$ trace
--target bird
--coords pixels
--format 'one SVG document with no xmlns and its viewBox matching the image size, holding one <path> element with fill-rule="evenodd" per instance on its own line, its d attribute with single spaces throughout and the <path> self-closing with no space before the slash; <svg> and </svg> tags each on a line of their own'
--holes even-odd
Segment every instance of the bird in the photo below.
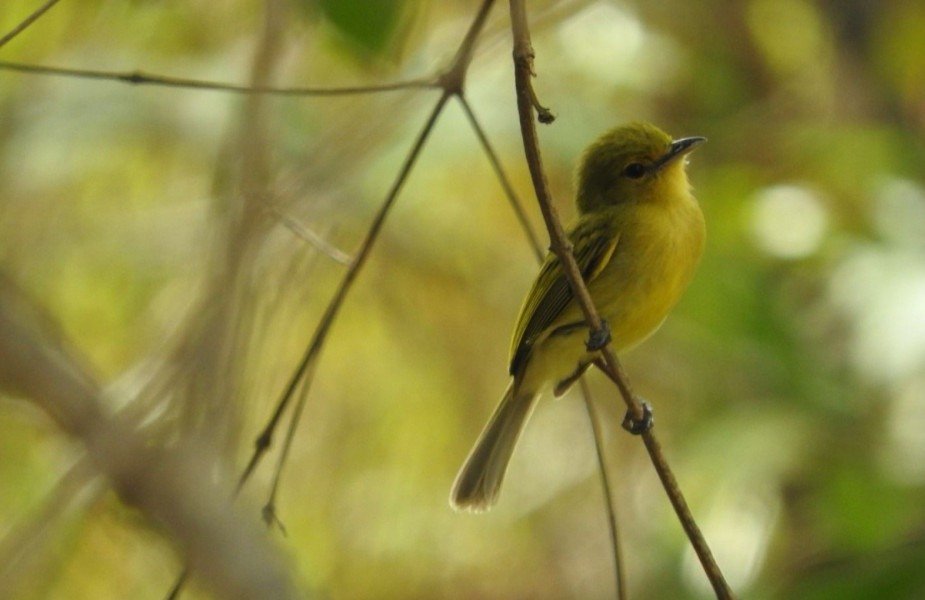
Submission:
<svg viewBox="0 0 925 600">
<path fill-rule="evenodd" d="M 566 233 L 577 264 L 597 310 L 609 331 L 612 348 L 618 353 L 633 348 L 658 329 L 690 283 L 703 252 L 705 240 L 705 221 L 686 174 L 689 153 L 707 139 L 699 136 L 674 139 L 653 124 L 635 121 L 607 131 L 585 150 L 576 171 L 576 220 Z M 509 367 L 510 382 L 502 398 L 459 471 L 451 490 L 450 505 L 458 511 L 483 512 L 495 505 L 514 449 L 541 393 L 551 388 L 555 397 L 563 395 L 600 356 L 600 344 L 588 339 L 588 327 L 556 254 L 550 251 L 524 300 L 512 336 Z"/>
</svg>

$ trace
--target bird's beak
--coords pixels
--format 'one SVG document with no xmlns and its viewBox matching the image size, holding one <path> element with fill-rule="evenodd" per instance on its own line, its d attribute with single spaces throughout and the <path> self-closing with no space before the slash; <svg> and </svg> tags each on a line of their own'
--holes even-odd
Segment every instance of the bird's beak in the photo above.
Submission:
<svg viewBox="0 0 925 600">
<path fill-rule="evenodd" d="M 656 161 L 654 170 L 658 170 L 692 151 L 698 145 L 706 141 L 708 138 L 697 136 L 678 139 L 672 142 L 669 147 L 668 152 Z"/>
</svg>

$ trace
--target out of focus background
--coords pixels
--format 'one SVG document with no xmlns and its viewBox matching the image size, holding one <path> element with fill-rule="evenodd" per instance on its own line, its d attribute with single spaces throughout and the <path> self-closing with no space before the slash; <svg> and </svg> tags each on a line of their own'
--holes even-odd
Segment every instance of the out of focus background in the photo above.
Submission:
<svg viewBox="0 0 925 600">
<path fill-rule="evenodd" d="M 710 141 L 692 156 L 689 173 L 709 224 L 707 252 L 691 289 L 659 332 L 623 360 L 636 389 L 655 406 L 658 433 L 688 501 L 733 589 L 746 598 L 925 598 L 925 246 L 925 5 L 918 1 L 757 0 L 726 2 L 530 1 L 538 95 L 558 118 L 540 131 L 547 172 L 562 215 L 572 217 L 572 170 L 583 146 L 624 120 L 651 120 L 675 136 L 706 135 Z M 161 442 L 194 437 L 226 458 L 216 477 L 239 472 L 346 269 L 339 257 L 353 256 L 440 92 L 423 88 L 343 97 L 270 97 L 19 73 L 0 69 L 0 269 L 48 310 L 105 389 L 111 410 L 132 414 Z M 487 515 L 455 514 L 446 500 L 457 469 L 507 384 L 508 336 L 537 260 L 459 103 L 451 102 L 441 116 L 329 335 L 282 479 L 276 507 L 286 533 L 270 532 L 303 590 L 332 598 L 605 598 L 614 596 L 611 551 L 588 417 L 579 394 L 541 403 L 514 457 L 500 503 Z M 0 61 L 275 86 L 359 86 L 430 76 L 450 61 L 480 2 L 399 0 L 133 1 L 63 1 L 0 51 Z M 89 471 L 80 446 L 25 397 L 0 395 L 0 557 L 0 581 L 14 598 L 162 598 L 182 565 L 172 541 Z M 639 442 L 619 429 L 624 405 L 596 373 L 590 379 L 604 430 L 631 599 L 710 598 L 711 592 Z M 466 93 L 545 246 L 546 242 L 523 160 L 513 90 L 508 5 L 498 1 L 478 42 Z M 283 435 L 242 493 L 257 521 Z M 0 35 L 37 8 L 36 0 L 5 0 L 0 7 Z M 186 597 L 209 597 L 194 581 Z"/>
</svg>

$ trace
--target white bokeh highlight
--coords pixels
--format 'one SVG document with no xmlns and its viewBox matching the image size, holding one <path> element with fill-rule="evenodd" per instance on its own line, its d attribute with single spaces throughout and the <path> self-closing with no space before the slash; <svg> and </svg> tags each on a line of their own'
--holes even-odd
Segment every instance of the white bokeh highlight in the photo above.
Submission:
<svg viewBox="0 0 925 600">
<path fill-rule="evenodd" d="M 752 201 L 751 231 L 757 246 L 770 255 L 784 259 L 797 259 L 806 257 L 814 253 L 820 247 L 828 226 L 828 213 L 820 196 L 806 187 L 795 185 L 777 185 L 760 190 Z"/>
</svg>

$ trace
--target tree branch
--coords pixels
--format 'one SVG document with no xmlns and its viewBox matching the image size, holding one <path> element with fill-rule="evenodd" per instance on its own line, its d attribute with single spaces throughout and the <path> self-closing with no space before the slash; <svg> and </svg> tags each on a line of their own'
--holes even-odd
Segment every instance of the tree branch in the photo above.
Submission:
<svg viewBox="0 0 925 600">
<path fill-rule="evenodd" d="M 359 272 L 365 264 L 391 208 L 396 200 L 437 120 L 449 98 L 445 91 L 440 97 L 423 128 L 418 136 L 386 198 L 375 217 L 357 253 L 330 302 L 296 371 L 284 393 L 271 420 L 258 439 L 257 448 L 261 453 L 269 447 L 272 435 L 282 414 L 294 395 L 297 385 L 305 376 L 304 386 L 294 412 L 286 442 L 281 453 L 268 505 L 273 505 L 279 483 L 280 473 L 289 451 L 297 422 L 304 406 L 310 385 L 315 364 L 339 311 Z M 255 464 L 256 452 L 249 465 L 248 475 Z"/>
<path fill-rule="evenodd" d="M 527 238 L 528 243 L 537 259 L 541 264 L 544 258 L 544 252 L 538 236 L 530 223 L 524 208 L 513 188 L 501 165 L 500 160 L 489 141 L 480 123 L 476 117 L 468 101 L 464 95 L 460 95 L 458 98 L 470 123 L 502 187 L 510 205 Z"/>
<path fill-rule="evenodd" d="M 346 253 L 327 241 L 319 234 L 307 227 L 275 205 L 268 205 L 267 210 L 295 235 L 313 246 L 322 253 L 334 261 L 343 265 L 348 266 L 352 263 L 352 258 Z"/>
<path fill-rule="evenodd" d="M 34 594 L 34 582 L 48 577 L 48 571 L 53 545 L 60 540 L 60 531 L 67 530 L 67 526 L 86 512 L 87 507 L 92 506 L 108 489 L 107 482 L 84 453 L 59 478 L 52 489 L 47 492 L 40 506 L 7 530 L 0 541 L 0 598 L 18 598 L 26 596 L 27 585 Z"/>
<path fill-rule="evenodd" d="M 257 94 L 281 96 L 341 96 L 415 89 L 432 89 L 441 87 L 440 83 L 433 78 L 421 78 L 368 86 L 349 86 L 333 87 L 305 86 L 295 87 L 251 86 L 144 73 L 140 71 L 124 72 L 79 69 L 27 64 L 8 61 L 0 61 L 0 69 L 27 74 L 113 81 L 134 85 L 145 85 L 244 94 Z"/>
<path fill-rule="evenodd" d="M 534 119 L 534 109 L 540 110 L 540 120 L 544 118 L 543 110 L 537 99 L 532 85 L 534 53 L 530 39 L 524 0 L 510 0 L 510 7 L 514 45 L 513 53 L 517 102 L 526 158 L 537 197 L 551 240 L 551 250 L 557 255 L 577 301 L 592 332 L 601 331 L 602 324 L 574 258 L 571 247 L 551 200 L 541 157 Z M 718 598 L 726 599 L 734 597 L 694 519 L 656 439 L 651 430 L 642 434 L 646 448 L 662 484 Z M 636 419 L 643 419 L 643 406 L 633 393 L 619 362 L 608 343 L 601 351 L 605 372 L 617 386 L 630 414 Z"/>
<path fill-rule="evenodd" d="M 1 48 L 21 33 L 36 21 L 46 12 L 61 0 L 49 0 L 35 10 L 21 22 L 7 33 L 0 38 L 0 48 Z"/>
<path fill-rule="evenodd" d="M 592 431 L 597 459 L 608 523 L 608 529 L 613 550 L 614 574 L 617 600 L 626 600 L 628 593 L 626 588 L 624 562 L 619 537 L 619 531 L 614 498 L 608 472 L 606 468 L 605 453 L 603 445 L 603 433 L 601 429 L 599 416 L 593 402 L 589 386 L 585 374 L 578 380 Z"/>
<path fill-rule="evenodd" d="M 314 370 L 330 329 L 359 272 L 364 265 L 394 202 L 397 198 L 438 118 L 449 99 L 455 95 L 461 95 L 464 86 L 466 73 L 472 57 L 474 45 L 494 0 L 484 0 L 449 68 L 438 78 L 443 91 L 423 128 L 412 147 L 397 177 L 375 217 L 361 245 L 325 311 L 302 358 L 287 385 L 270 419 L 256 440 L 254 451 L 239 480 L 237 490 L 241 489 L 271 445 L 276 428 L 298 390 L 300 394 L 291 419 L 284 446 L 280 454 L 268 500 L 264 508 L 264 517 L 268 523 L 279 522 L 276 515 L 275 502 L 283 468 L 304 408 L 313 378 Z"/>
<path fill-rule="evenodd" d="M 187 560 L 203 577 L 218 596 L 232 598 L 297 598 L 298 594 L 283 568 L 278 552 L 270 545 L 252 520 L 229 509 L 228 493 L 214 478 L 215 459 L 206 447 L 181 444 L 169 448 L 154 443 L 139 433 L 136 423 L 111 415 L 102 401 L 100 387 L 83 366 L 85 360 L 64 344 L 51 317 L 0 272 L 0 390 L 29 399 L 45 411 L 63 431 L 81 441 L 96 468 L 106 474 L 122 500 L 164 527 L 183 550 Z"/>
</svg>

